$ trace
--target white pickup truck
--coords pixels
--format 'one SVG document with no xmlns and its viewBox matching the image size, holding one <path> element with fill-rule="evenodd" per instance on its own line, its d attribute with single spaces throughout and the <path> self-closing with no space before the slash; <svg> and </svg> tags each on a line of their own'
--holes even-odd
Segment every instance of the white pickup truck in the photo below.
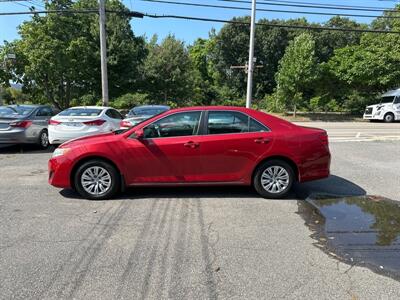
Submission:
<svg viewBox="0 0 400 300">
<path fill-rule="evenodd" d="M 400 88 L 398 89 L 389 91 L 385 93 L 381 96 L 381 102 L 378 104 L 367 106 L 363 116 L 364 119 L 369 120 L 378 120 L 390 123 L 400 119 Z"/>
</svg>

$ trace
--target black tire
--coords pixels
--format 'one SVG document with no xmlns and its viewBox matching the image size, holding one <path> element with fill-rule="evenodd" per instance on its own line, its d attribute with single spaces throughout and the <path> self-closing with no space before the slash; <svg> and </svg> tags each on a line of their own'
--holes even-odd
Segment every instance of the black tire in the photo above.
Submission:
<svg viewBox="0 0 400 300">
<path fill-rule="evenodd" d="M 39 135 L 38 140 L 38 144 L 41 149 L 46 149 L 48 148 L 50 144 L 49 143 L 48 133 L 47 130 L 42 130 Z"/>
<path fill-rule="evenodd" d="M 121 183 L 121 177 L 118 171 L 114 166 L 107 162 L 99 159 L 94 159 L 84 163 L 80 166 L 78 168 L 75 173 L 73 178 L 74 180 L 74 186 L 77 192 L 83 197 L 90 200 L 102 200 L 109 199 L 113 197 L 120 191 Z M 98 195 L 87 192 L 84 188 L 81 181 L 82 175 L 89 169 L 95 167 L 99 167 L 107 171 L 111 178 L 111 183 L 109 189 L 104 192 Z"/>
<path fill-rule="evenodd" d="M 277 159 L 273 159 L 265 162 L 259 165 L 256 170 L 254 174 L 253 185 L 255 189 L 262 197 L 272 199 L 279 199 L 283 198 L 288 195 L 290 191 L 295 180 L 295 174 L 292 167 L 286 162 L 282 160 Z M 262 184 L 261 179 L 263 174 L 267 169 L 273 167 L 278 167 L 282 168 L 287 172 L 288 178 L 288 182 L 286 187 L 282 191 L 278 192 L 271 192 L 265 189 Z"/>
<path fill-rule="evenodd" d="M 386 114 L 385 114 L 384 118 L 384 122 L 386 123 L 390 123 L 394 122 L 395 117 L 393 113 L 388 113 Z"/>
</svg>

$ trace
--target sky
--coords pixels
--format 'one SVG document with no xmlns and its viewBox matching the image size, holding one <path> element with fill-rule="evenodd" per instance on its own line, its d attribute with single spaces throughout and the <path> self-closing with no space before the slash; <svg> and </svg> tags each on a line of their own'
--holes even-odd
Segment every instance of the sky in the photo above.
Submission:
<svg viewBox="0 0 400 300">
<path fill-rule="evenodd" d="M 135 35 L 143 35 L 150 39 L 156 33 L 160 39 L 169 34 L 173 34 L 178 38 L 190 44 L 198 38 L 207 38 L 209 33 L 212 28 L 219 29 L 224 25 L 219 23 L 170 19 L 159 19 L 145 18 L 143 19 L 132 19 L 131 24 Z M 195 7 L 146 2 L 138 0 L 122 0 L 129 9 L 152 14 L 169 14 L 200 17 L 223 19 L 231 19 L 231 17 L 249 15 L 251 12 L 224 9 Z M 31 18 L 28 16 L 0 16 L 0 46 L 4 40 L 10 41 L 18 38 L 18 25 Z M 388 0 L 384 1 L 376 0 L 295 0 L 297 1 L 310 2 L 318 4 L 349 5 L 380 7 L 394 7 L 396 0 Z M 264 12 L 257 12 L 257 19 L 263 18 L 272 19 L 288 19 L 292 18 L 305 17 L 311 22 L 325 22 L 332 16 L 322 16 L 288 13 Z M 24 5 L 32 5 L 27 1 L 21 1 L 19 4 L 11 2 L 0 2 L 0 12 L 23 11 L 29 11 Z M 216 0 L 172 0 L 174 1 L 234 6 L 250 7 L 250 4 L 238 4 L 226 2 L 220 2 Z M 304 8 L 296 8 L 272 6 L 264 6 L 258 3 L 258 8 L 288 10 L 294 10 L 323 11 L 337 13 L 339 11 Z M 379 14 L 378 12 L 359 12 L 349 11 L 346 13 L 374 15 Z M 367 23 L 371 22 L 372 18 L 350 18 L 358 21 Z M 32 0 L 36 3 L 44 3 L 40 0 Z M 38 5 L 37 10 L 42 9 Z"/>
</svg>

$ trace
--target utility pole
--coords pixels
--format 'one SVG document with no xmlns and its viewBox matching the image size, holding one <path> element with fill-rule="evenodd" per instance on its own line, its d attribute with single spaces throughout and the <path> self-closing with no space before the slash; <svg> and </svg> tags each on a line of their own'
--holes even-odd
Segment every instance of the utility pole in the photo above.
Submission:
<svg viewBox="0 0 400 300">
<path fill-rule="evenodd" d="M 99 0 L 99 16 L 100 38 L 100 42 L 101 64 L 101 71 L 102 93 L 102 100 L 103 106 L 108 106 L 109 101 L 108 88 L 108 84 L 107 63 L 106 32 L 105 23 L 106 25 L 105 4 L 105 0 Z"/>
<path fill-rule="evenodd" d="M 248 64 L 248 71 L 247 90 L 246 103 L 246 107 L 249 108 L 251 107 L 252 97 L 253 76 L 254 68 L 254 64 L 253 60 L 254 54 L 254 48 L 255 30 L 256 8 L 256 0 L 252 0 L 251 24 L 250 35 L 249 57 Z"/>
</svg>

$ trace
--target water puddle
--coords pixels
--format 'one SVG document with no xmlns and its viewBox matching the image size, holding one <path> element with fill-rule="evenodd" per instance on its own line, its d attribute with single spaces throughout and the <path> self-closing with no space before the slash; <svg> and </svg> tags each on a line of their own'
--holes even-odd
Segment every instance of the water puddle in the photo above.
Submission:
<svg viewBox="0 0 400 300">
<path fill-rule="evenodd" d="M 348 264 L 367 267 L 378 273 L 400 280 L 400 202 L 373 196 L 347 197 L 336 198 L 331 196 L 317 196 L 308 198 L 304 201 L 298 201 L 298 212 L 303 218 L 306 224 L 312 232 L 311 237 L 316 240 L 315 245 L 332 257 Z"/>
</svg>

